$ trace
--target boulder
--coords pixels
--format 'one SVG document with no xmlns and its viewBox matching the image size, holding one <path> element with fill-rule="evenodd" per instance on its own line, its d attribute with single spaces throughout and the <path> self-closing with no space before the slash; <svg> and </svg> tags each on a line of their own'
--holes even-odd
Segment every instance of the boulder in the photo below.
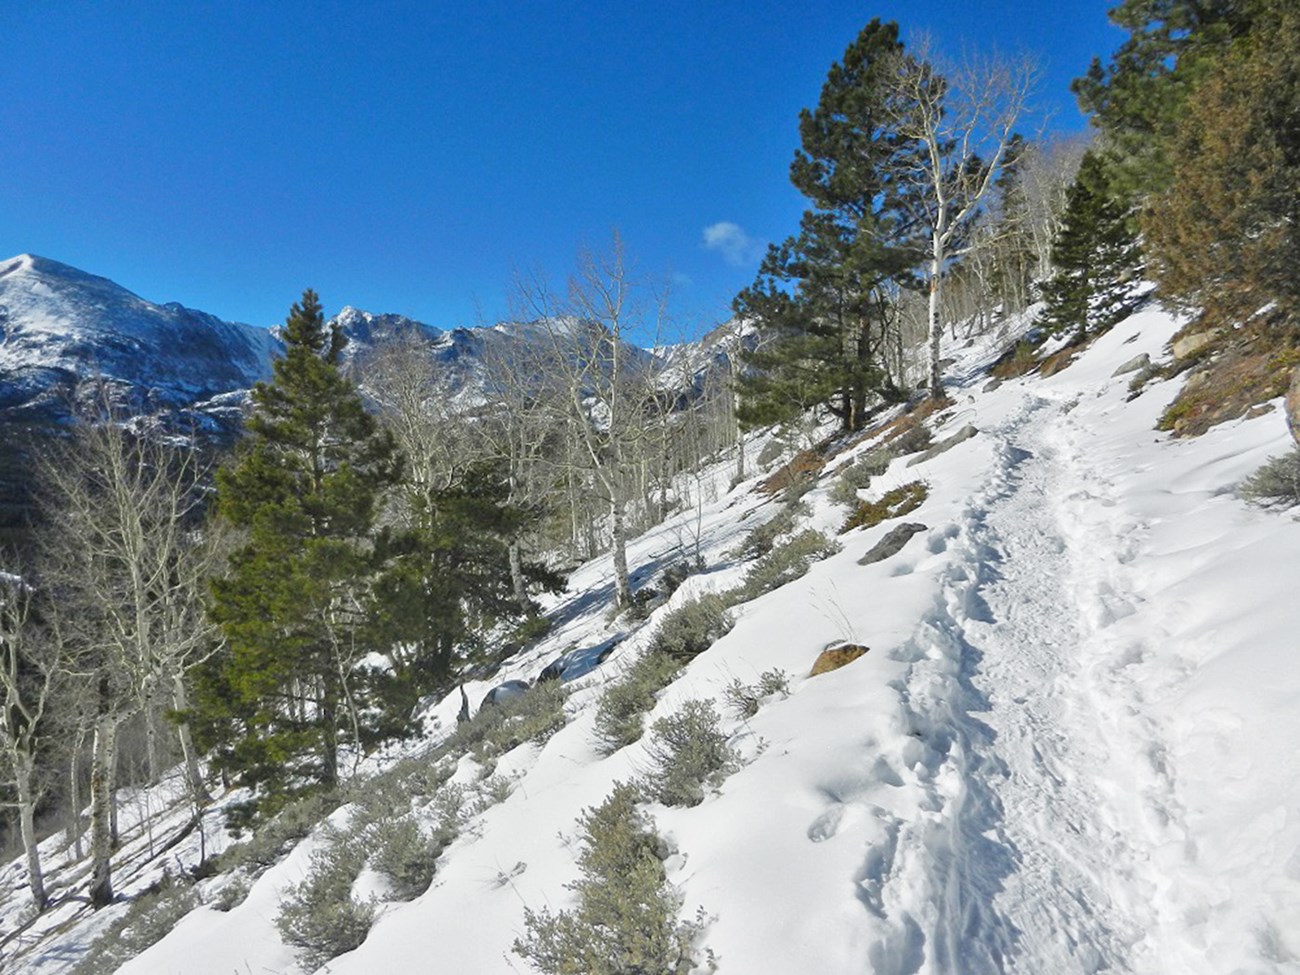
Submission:
<svg viewBox="0 0 1300 975">
<path fill-rule="evenodd" d="M 1297 366 L 1292 374 L 1290 386 L 1285 398 L 1285 410 L 1289 429 L 1294 440 L 1300 447 L 1300 366 Z"/>
<path fill-rule="evenodd" d="M 1130 359 L 1120 366 L 1112 373 L 1112 377 L 1116 377 L 1150 368 L 1151 364 L 1150 356 L 1146 353 L 1143 353 Z"/>
<path fill-rule="evenodd" d="M 480 705 L 480 709 L 490 705 L 500 705 L 520 698 L 528 690 L 530 685 L 526 681 L 516 680 L 509 680 L 491 689 L 485 696 Z"/>
<path fill-rule="evenodd" d="M 869 648 L 865 646 L 853 644 L 841 644 L 823 650 L 814 663 L 809 676 L 817 676 L 843 667 L 867 653 Z"/>
<path fill-rule="evenodd" d="M 1175 358 L 1180 360 L 1189 358 L 1209 345 L 1216 339 L 1217 335 L 1213 330 L 1201 331 L 1175 339 L 1172 344 L 1172 350 Z"/>
<path fill-rule="evenodd" d="M 927 526 L 920 523 L 904 523 L 895 527 L 890 531 L 857 562 L 861 565 L 869 565 L 891 557 L 899 552 L 915 534 L 927 530 Z"/>
<path fill-rule="evenodd" d="M 954 435 L 930 447 L 918 456 L 910 460 L 906 466 L 911 467 L 929 460 L 945 452 L 958 444 L 975 436 L 978 432 L 977 428 L 969 424 L 964 426 Z"/>
</svg>

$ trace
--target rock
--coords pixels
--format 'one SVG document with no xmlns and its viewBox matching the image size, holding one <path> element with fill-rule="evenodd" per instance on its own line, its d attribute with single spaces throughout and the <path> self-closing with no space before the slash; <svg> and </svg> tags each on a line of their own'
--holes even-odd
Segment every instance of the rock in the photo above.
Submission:
<svg viewBox="0 0 1300 975">
<path fill-rule="evenodd" d="M 537 684 L 553 680 L 559 680 L 563 673 L 567 664 L 566 658 L 562 656 L 553 661 L 544 668 L 536 679 Z"/>
<path fill-rule="evenodd" d="M 1300 446 L 1300 365 L 1293 370 L 1290 386 L 1285 398 L 1285 409 L 1288 425 L 1293 438 Z"/>
<path fill-rule="evenodd" d="M 1002 379 L 995 377 L 987 382 L 982 388 L 982 393 L 988 393 L 997 389 L 1002 385 L 1003 381 Z"/>
<path fill-rule="evenodd" d="M 461 706 L 457 716 L 457 724 L 469 722 L 471 718 L 469 708 L 469 702 L 463 684 L 459 686 L 461 699 Z"/>
<path fill-rule="evenodd" d="M 1116 377 L 1141 370 L 1150 368 L 1151 364 L 1150 356 L 1146 353 L 1143 353 L 1130 359 L 1120 366 L 1112 373 L 1112 377 Z"/>
<path fill-rule="evenodd" d="M 842 644 L 822 651 L 814 663 L 809 676 L 817 676 L 843 667 L 867 653 L 869 648 L 865 646 L 853 644 Z"/>
<path fill-rule="evenodd" d="M 495 687 L 486 694 L 480 705 L 480 709 L 490 705 L 500 705 L 520 698 L 529 688 L 529 683 L 519 680 L 509 680 Z"/>
<path fill-rule="evenodd" d="M 861 565 L 869 565 L 891 557 L 899 552 L 907 543 L 913 535 L 926 530 L 928 526 L 918 523 L 904 523 L 895 527 L 890 531 L 857 562 Z"/>
<path fill-rule="evenodd" d="M 1212 343 L 1218 335 L 1212 330 L 1194 333 L 1174 340 L 1172 344 L 1172 350 L 1175 358 L 1180 360 L 1189 358 Z"/>
<path fill-rule="evenodd" d="M 919 455 L 908 462 L 907 466 L 912 467 L 931 459 L 945 452 L 958 444 L 975 436 L 978 432 L 977 428 L 969 424 L 964 426 L 954 435 L 932 446 Z"/>
</svg>

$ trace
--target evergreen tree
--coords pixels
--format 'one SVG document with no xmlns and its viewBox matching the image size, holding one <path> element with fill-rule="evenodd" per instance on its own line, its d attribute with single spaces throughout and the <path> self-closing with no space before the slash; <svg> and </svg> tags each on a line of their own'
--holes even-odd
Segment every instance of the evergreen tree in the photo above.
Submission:
<svg viewBox="0 0 1300 975">
<path fill-rule="evenodd" d="M 740 421 L 751 426 L 787 419 L 815 405 L 825 404 L 849 431 L 861 428 L 871 397 L 894 386 L 884 366 L 883 351 L 896 282 L 915 263 L 916 253 L 906 238 L 899 212 L 894 170 L 907 146 L 890 125 L 898 113 L 890 109 L 887 80 L 902 48 L 896 24 L 873 20 L 846 51 L 842 62 L 833 63 L 816 109 L 800 112 L 801 144 L 791 168 L 791 181 L 813 205 L 803 216 L 799 234 L 768 250 L 755 283 L 735 299 L 736 314 L 755 323 L 759 337 L 755 349 L 743 357 L 749 372 L 740 379 Z"/>
<path fill-rule="evenodd" d="M 1139 278 L 1133 269 L 1141 264 L 1137 239 L 1130 227 L 1130 209 L 1119 203 L 1107 182 L 1105 166 L 1098 154 L 1090 150 L 1084 157 L 1068 195 L 1063 222 L 1052 249 L 1052 259 L 1056 272 L 1044 288 L 1045 307 L 1041 322 L 1051 332 L 1074 331 L 1076 340 L 1107 330 L 1135 309 L 1138 302 L 1132 289 Z"/>
<path fill-rule="evenodd" d="M 1087 74 L 1072 85 L 1082 108 L 1107 137 L 1104 159 L 1112 185 L 1125 198 L 1140 198 L 1168 187 L 1171 143 L 1188 106 L 1188 96 L 1205 76 L 1214 60 L 1234 38 L 1249 29 L 1257 4 L 1254 0 L 1123 0 L 1108 13 L 1112 23 L 1130 33 L 1105 66 L 1095 58 Z"/>
<path fill-rule="evenodd" d="M 369 673 L 389 716 L 399 726 L 421 695 L 448 690 L 460 678 L 465 666 L 480 661 L 484 649 L 483 634 L 500 622 L 522 615 L 512 581 L 510 543 L 530 520 L 524 509 L 508 504 L 509 487 L 506 478 L 491 464 L 481 462 L 471 465 L 445 486 L 427 487 L 405 498 L 402 522 L 383 529 L 375 547 L 385 566 L 375 588 L 376 601 L 368 643 L 386 648 L 390 666 Z M 520 568 L 527 588 L 555 591 L 562 587 L 562 579 L 539 564 L 523 561 Z"/>
<path fill-rule="evenodd" d="M 220 740 L 220 761 L 245 784 L 260 786 L 275 794 L 317 784 L 332 786 L 338 779 L 340 742 L 360 736 L 363 719 L 354 684 L 356 664 L 368 649 L 362 639 L 377 563 L 371 536 L 381 492 L 395 480 L 399 465 L 391 437 L 379 430 L 351 383 L 340 373 L 340 356 L 346 340 L 337 326 L 327 330 L 317 295 L 309 289 L 292 309 L 282 334 L 286 353 L 274 363 L 273 381 L 256 385 L 238 460 L 218 472 L 218 514 L 243 532 L 243 543 L 231 555 L 228 575 L 214 583 L 212 612 L 224 635 L 228 652 L 207 670 L 198 709 L 211 735 Z"/>
<path fill-rule="evenodd" d="M 1175 136 L 1170 188 L 1156 197 L 1143 219 L 1155 277 L 1163 297 L 1171 302 L 1204 310 L 1221 321 L 1244 321 L 1270 302 L 1285 315 L 1300 316 L 1300 276 L 1296 272 L 1300 250 L 1300 10 L 1282 0 L 1256 0 L 1257 23 L 1215 65 L 1196 93 Z"/>
</svg>

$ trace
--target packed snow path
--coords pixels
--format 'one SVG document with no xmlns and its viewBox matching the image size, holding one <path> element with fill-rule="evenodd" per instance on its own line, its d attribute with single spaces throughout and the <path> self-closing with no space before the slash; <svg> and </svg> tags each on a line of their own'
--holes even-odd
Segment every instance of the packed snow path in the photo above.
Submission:
<svg viewBox="0 0 1300 975">
<path fill-rule="evenodd" d="M 953 561 L 944 573 L 938 605 L 898 655 L 913 662 L 898 686 L 918 738 L 930 747 L 912 770 L 931 798 L 918 821 L 897 824 L 902 863 L 867 871 L 879 879 L 871 897 L 892 931 L 875 949 L 873 961 L 882 971 L 1076 973 L 1153 971 L 1152 849 L 1165 841 L 1174 817 L 1160 739 L 1126 704 L 1122 660 L 1112 660 L 1104 632 L 1108 624 L 1132 611 L 1135 595 L 1113 587 L 1140 538 L 1142 525 L 1131 525 L 1123 538 L 1113 533 L 1113 520 L 1083 510 L 1113 507 L 1106 479 L 1071 442 L 1069 404 L 1028 393 L 1021 409 L 990 435 L 997 459 L 987 483 L 946 533 Z M 1133 773 L 1144 765 L 1151 771 L 1142 782 Z M 946 544 L 940 533 L 931 548 Z"/>
</svg>

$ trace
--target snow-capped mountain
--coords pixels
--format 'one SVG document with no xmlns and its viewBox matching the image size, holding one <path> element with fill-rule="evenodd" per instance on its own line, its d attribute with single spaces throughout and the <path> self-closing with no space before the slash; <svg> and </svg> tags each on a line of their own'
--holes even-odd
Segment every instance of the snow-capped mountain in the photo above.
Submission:
<svg viewBox="0 0 1300 975">
<path fill-rule="evenodd" d="M 224 415 L 228 421 L 252 384 L 269 376 L 272 359 L 282 350 L 277 327 L 266 328 L 230 322 L 174 302 L 158 305 L 107 279 L 46 258 L 25 254 L 0 262 L 0 422 L 43 422 L 67 418 L 79 382 L 99 377 L 112 387 L 116 401 L 130 413 L 183 412 L 188 419 L 210 420 Z M 333 319 L 349 339 L 345 355 L 349 362 L 362 364 L 379 348 L 408 339 L 427 346 L 444 391 L 470 401 L 484 399 L 491 382 L 486 363 L 556 342 L 575 356 L 597 326 L 582 322 L 504 322 L 489 327 L 442 329 L 396 314 L 377 314 L 346 305 Z M 650 369 L 657 359 L 654 353 L 623 343 L 624 360 Z M 716 360 L 715 349 L 696 365 L 695 373 Z"/>
<path fill-rule="evenodd" d="M 173 303 L 159 305 L 138 296 L 114 282 L 46 258 L 25 254 L 0 262 L 0 419 L 46 418 L 66 413 L 77 381 L 98 377 L 110 385 L 127 409 L 145 411 L 186 408 L 221 395 L 245 389 L 269 374 L 270 361 L 279 344 L 267 329 L 222 320 L 210 314 Z"/>
</svg>

